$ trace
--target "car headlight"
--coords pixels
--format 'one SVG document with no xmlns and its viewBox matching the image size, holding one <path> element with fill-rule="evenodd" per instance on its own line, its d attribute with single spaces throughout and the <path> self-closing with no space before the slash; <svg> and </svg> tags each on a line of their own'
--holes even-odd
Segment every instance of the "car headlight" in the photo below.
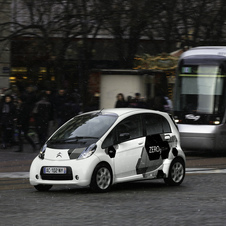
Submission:
<svg viewBox="0 0 226 226">
<path fill-rule="evenodd" d="M 40 159 L 44 159 L 46 149 L 47 145 L 46 143 L 41 149 L 39 155 L 38 155 Z"/>
<path fill-rule="evenodd" d="M 80 159 L 84 159 L 90 157 L 96 150 L 96 146 L 97 148 L 96 144 L 92 144 L 84 150 L 80 155 L 78 158 L 80 161 Z"/>
</svg>

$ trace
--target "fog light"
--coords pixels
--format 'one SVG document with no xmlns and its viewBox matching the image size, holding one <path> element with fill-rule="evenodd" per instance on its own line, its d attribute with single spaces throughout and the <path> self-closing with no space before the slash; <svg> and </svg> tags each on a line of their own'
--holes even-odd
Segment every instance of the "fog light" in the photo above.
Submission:
<svg viewBox="0 0 226 226">
<path fill-rule="evenodd" d="M 37 178 L 35 179 L 39 179 L 39 175 L 34 176 Z"/>
<path fill-rule="evenodd" d="M 79 176 L 77 174 L 75 177 L 76 180 L 79 180 Z"/>
</svg>

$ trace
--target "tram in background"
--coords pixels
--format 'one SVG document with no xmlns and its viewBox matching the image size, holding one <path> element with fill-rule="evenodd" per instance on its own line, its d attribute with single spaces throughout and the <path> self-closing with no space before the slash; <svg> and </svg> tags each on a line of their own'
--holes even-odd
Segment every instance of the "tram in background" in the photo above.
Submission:
<svg viewBox="0 0 226 226">
<path fill-rule="evenodd" d="M 174 117 L 180 131 L 181 145 L 184 150 L 194 150 L 219 151 L 226 151 L 226 47 L 222 46 L 210 46 L 206 47 L 199 47 L 193 48 L 183 53 L 179 60 L 178 65 L 174 95 Z"/>
</svg>

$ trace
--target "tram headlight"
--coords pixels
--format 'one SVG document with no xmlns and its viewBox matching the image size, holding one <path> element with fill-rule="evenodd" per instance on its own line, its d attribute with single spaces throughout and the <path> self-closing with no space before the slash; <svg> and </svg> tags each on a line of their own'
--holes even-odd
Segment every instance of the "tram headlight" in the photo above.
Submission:
<svg viewBox="0 0 226 226">
<path fill-rule="evenodd" d="M 177 124 L 182 122 L 183 121 L 179 119 L 178 116 L 174 116 L 174 122 Z"/>
<path fill-rule="evenodd" d="M 217 121 L 213 121 L 214 126 L 215 125 L 219 125 L 220 123 L 220 121 L 216 120 Z"/>
<path fill-rule="evenodd" d="M 217 125 L 221 124 L 220 123 L 220 119 L 221 118 L 217 117 L 214 119 L 216 120 L 210 121 L 210 124 Z"/>
</svg>

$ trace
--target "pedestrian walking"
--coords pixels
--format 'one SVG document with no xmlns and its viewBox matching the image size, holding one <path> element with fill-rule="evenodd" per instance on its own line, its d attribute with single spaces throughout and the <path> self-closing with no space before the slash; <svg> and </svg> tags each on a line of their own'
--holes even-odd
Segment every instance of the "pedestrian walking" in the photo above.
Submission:
<svg viewBox="0 0 226 226">
<path fill-rule="evenodd" d="M 147 106 L 146 107 L 146 102 L 144 98 L 140 96 L 142 95 L 139 93 L 135 93 L 135 97 L 133 103 L 134 101 L 134 107 L 137 108 L 146 108 Z"/>
<path fill-rule="evenodd" d="M 1 148 L 5 149 L 6 148 L 12 145 L 14 141 L 14 124 L 16 116 L 16 108 L 10 95 L 6 95 L 3 101 L 1 102 L 0 107 L 0 119 L 1 131 L 2 131 L 1 135 L 2 141 Z"/>
<path fill-rule="evenodd" d="M 67 95 L 67 97 L 64 104 L 63 122 L 63 123 L 67 121 L 73 117 L 79 114 L 80 110 L 80 108 L 79 104 L 75 98 L 71 95 Z"/>
<path fill-rule="evenodd" d="M 153 107 L 154 110 L 165 111 L 165 110 L 164 106 L 168 104 L 167 103 L 166 99 L 165 99 L 163 94 L 161 92 L 157 92 L 157 94 L 154 98 Z"/>
<path fill-rule="evenodd" d="M 115 108 L 122 108 L 127 107 L 127 102 L 126 102 L 123 94 L 122 93 L 118 93 L 120 94 L 117 94 L 116 99 L 117 97 L 117 100 L 115 104 Z"/>
<path fill-rule="evenodd" d="M 47 139 L 48 138 L 49 122 L 49 121 L 51 117 L 51 104 L 48 100 L 47 96 L 44 94 L 42 94 L 40 99 L 35 105 L 35 106 L 33 110 L 33 116 L 34 116 L 36 132 L 38 136 L 39 141 L 39 145 L 42 147 Z"/>
<path fill-rule="evenodd" d="M 64 122 L 64 105 L 66 101 L 66 91 L 63 89 L 59 89 L 58 92 L 55 97 L 54 102 L 54 114 L 56 118 L 58 127 L 60 127 Z"/>
<path fill-rule="evenodd" d="M 53 89 L 46 89 L 45 92 L 45 96 L 50 104 L 51 106 L 51 110 L 49 120 L 48 137 L 49 136 L 57 129 L 57 126 L 55 124 L 54 109 L 54 94 L 52 90 Z"/>
<path fill-rule="evenodd" d="M 25 138 L 32 147 L 33 151 L 36 151 L 36 146 L 34 142 L 30 136 L 28 135 L 30 123 L 31 113 L 30 109 L 29 102 L 26 102 L 26 98 L 27 97 L 23 96 L 19 98 L 18 99 L 18 104 L 16 110 L 16 118 L 18 133 L 19 149 L 15 152 L 22 152 L 23 150 L 23 146 L 24 142 L 23 141 L 23 137 Z"/>
</svg>

